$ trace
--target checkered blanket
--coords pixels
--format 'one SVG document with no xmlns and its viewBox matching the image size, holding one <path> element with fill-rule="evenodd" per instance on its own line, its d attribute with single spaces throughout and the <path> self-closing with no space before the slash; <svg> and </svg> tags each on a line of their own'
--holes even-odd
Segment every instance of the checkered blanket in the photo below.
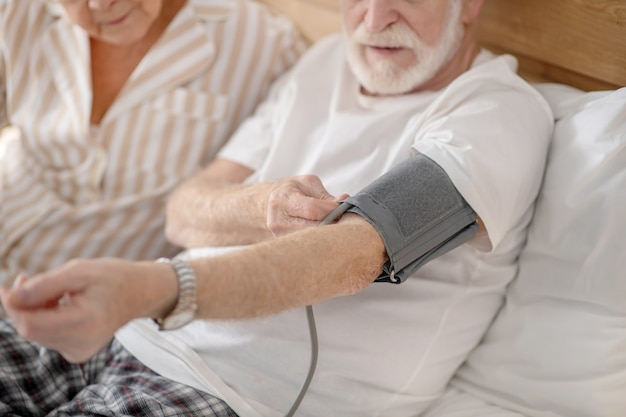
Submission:
<svg viewBox="0 0 626 417">
<path fill-rule="evenodd" d="M 0 416 L 8 417 L 69 416 L 140 416 L 163 417 L 238 417 L 222 400 L 156 374 L 137 360 L 118 342 L 114 340 L 96 356 L 84 364 L 71 364 L 64 360 L 59 354 L 24 340 L 18 336 L 8 320 L 2 319 L 0 323 Z"/>
</svg>

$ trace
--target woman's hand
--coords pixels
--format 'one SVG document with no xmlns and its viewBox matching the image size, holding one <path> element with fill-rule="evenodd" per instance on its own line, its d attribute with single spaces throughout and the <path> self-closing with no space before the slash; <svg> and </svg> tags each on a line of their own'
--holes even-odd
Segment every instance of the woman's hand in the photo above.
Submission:
<svg viewBox="0 0 626 417">
<path fill-rule="evenodd" d="M 172 308 L 176 301 L 177 293 L 177 282 L 175 274 L 169 265 L 150 262 L 132 262 L 115 259 L 73 260 L 58 269 L 29 278 L 23 275 L 17 278 L 11 289 L 0 288 L 0 298 L 7 314 L 12 320 L 21 336 L 57 351 L 71 362 L 83 362 L 95 354 L 108 343 L 118 329 L 132 319 L 142 317 L 160 317 Z"/>
</svg>

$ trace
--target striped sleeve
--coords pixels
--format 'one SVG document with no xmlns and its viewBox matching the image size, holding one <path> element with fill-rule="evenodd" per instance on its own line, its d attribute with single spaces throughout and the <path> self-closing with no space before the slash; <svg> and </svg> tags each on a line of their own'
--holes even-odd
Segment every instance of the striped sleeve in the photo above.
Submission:
<svg viewBox="0 0 626 417">
<path fill-rule="evenodd" d="M 271 14 L 276 26 L 281 33 L 278 49 L 278 57 L 274 61 L 274 78 L 281 74 L 287 69 L 294 65 L 299 58 L 305 51 L 309 45 L 292 21 L 281 15 Z"/>
<path fill-rule="evenodd" d="M 309 46 L 293 23 L 283 16 L 273 13 L 263 3 L 241 0 L 235 3 L 234 11 L 215 34 L 215 38 L 220 50 L 221 58 L 213 67 L 214 81 L 220 80 L 219 90 L 231 97 L 229 106 L 233 111 L 223 119 L 217 135 L 218 140 L 214 140 L 213 155 L 230 137 L 237 127 L 251 114 L 267 94 L 272 83 L 295 63 Z"/>
<path fill-rule="evenodd" d="M 9 121 L 20 126 L 22 140 L 28 147 L 16 146 L 0 169 L 2 180 L 0 212 L 0 282 L 12 279 L 19 270 L 33 274 L 59 265 L 68 259 L 111 256 L 133 259 L 152 259 L 162 256 L 172 256 L 179 250 L 167 241 L 163 232 L 165 199 L 174 187 L 211 160 L 241 122 L 252 112 L 267 93 L 272 82 L 296 61 L 306 46 L 294 25 L 286 19 L 270 12 L 263 4 L 247 0 L 189 0 L 136 70 L 98 125 L 91 125 L 88 111 L 91 97 L 88 44 L 83 32 L 73 26 L 47 1 L 0 0 L 0 8 L 6 4 L 5 25 L 0 27 L 0 50 L 10 54 L 5 61 Z"/>
</svg>

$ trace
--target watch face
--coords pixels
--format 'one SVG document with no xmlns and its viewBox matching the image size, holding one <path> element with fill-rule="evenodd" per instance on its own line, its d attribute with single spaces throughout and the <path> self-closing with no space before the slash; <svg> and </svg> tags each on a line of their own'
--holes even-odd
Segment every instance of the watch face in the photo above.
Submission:
<svg viewBox="0 0 626 417">
<path fill-rule="evenodd" d="M 179 313 L 172 315 L 164 319 L 161 327 L 165 330 L 171 330 L 180 328 L 192 321 L 194 317 L 194 311 L 184 311 Z"/>
</svg>

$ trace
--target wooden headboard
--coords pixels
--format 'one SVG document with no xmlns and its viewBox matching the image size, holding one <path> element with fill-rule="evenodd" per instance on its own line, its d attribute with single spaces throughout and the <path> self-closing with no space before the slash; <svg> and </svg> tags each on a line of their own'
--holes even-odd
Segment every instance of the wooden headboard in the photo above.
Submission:
<svg viewBox="0 0 626 417">
<path fill-rule="evenodd" d="M 570 85 L 586 90 L 614 89 L 626 85 L 626 0 L 486 0 L 476 30 L 481 41 L 485 47 L 499 53 L 511 53 L 519 59 L 521 74 L 530 81 L 556 82 Z M 327 34 L 341 30 L 341 22 L 338 12 L 340 0 L 259 0 L 294 20 L 308 39 L 314 41 Z"/>
</svg>

